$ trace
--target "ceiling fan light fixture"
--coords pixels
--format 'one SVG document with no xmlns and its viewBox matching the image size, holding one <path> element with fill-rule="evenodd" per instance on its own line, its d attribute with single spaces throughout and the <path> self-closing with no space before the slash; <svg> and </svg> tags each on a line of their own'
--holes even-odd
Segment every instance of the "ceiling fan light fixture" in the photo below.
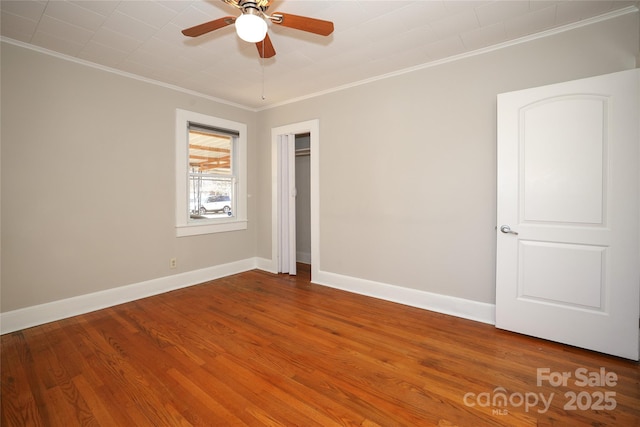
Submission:
<svg viewBox="0 0 640 427">
<path fill-rule="evenodd" d="M 227 4 L 241 11 L 241 16 L 237 17 L 231 16 L 226 16 L 196 25 L 182 30 L 182 34 L 189 37 L 197 37 L 226 27 L 235 24 L 237 35 L 244 41 L 255 44 L 259 54 L 260 58 L 272 58 L 276 53 L 268 33 L 268 28 L 271 24 L 303 31 L 322 36 L 329 36 L 334 30 L 333 22 L 302 16 L 278 12 L 268 15 L 267 11 L 273 0 L 222 0 Z"/>
<path fill-rule="evenodd" d="M 249 9 L 235 20 L 235 24 L 237 35 L 243 40 L 252 43 L 256 43 L 261 41 L 265 38 L 268 28 L 266 21 L 260 16 L 258 12 L 253 9 Z"/>
</svg>

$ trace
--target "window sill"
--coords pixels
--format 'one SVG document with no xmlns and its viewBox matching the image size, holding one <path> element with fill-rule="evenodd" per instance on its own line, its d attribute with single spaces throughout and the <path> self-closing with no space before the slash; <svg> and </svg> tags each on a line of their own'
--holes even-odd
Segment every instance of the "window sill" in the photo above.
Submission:
<svg viewBox="0 0 640 427">
<path fill-rule="evenodd" d="M 233 231 L 246 230 L 248 221 L 246 220 L 235 220 L 223 222 L 200 224 L 196 224 L 180 225 L 176 226 L 176 237 L 182 237 L 217 233 Z"/>
</svg>

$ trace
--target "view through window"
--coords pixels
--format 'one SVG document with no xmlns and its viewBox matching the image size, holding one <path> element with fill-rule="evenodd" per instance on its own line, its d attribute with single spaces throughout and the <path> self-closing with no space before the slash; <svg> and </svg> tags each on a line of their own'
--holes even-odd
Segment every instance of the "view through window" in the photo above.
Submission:
<svg viewBox="0 0 640 427">
<path fill-rule="evenodd" d="M 231 131 L 221 130 L 190 122 L 188 128 L 189 141 L 188 145 L 189 179 L 189 202 L 190 220 L 195 221 L 224 217 L 233 217 L 235 212 L 235 186 L 236 180 L 234 162 L 234 149 L 237 136 Z"/>
</svg>

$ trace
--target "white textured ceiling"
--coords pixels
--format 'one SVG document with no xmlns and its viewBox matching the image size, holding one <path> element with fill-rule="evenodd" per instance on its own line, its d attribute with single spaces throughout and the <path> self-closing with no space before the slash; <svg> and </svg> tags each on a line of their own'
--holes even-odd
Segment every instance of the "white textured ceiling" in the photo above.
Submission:
<svg viewBox="0 0 640 427">
<path fill-rule="evenodd" d="M 277 54 L 272 59 L 259 59 L 255 45 L 239 40 L 232 25 L 195 39 L 183 36 L 180 31 L 185 28 L 228 15 L 238 16 L 239 11 L 220 0 L 78 0 L 2 0 L 0 31 L 2 38 L 32 45 L 86 61 L 179 87 L 254 109 L 261 108 L 466 53 L 534 34 L 639 6 L 637 1 L 604 0 L 600 1 L 456 1 L 422 0 L 417 1 L 339 0 L 275 0 L 267 13 L 278 11 L 333 21 L 336 29 L 330 37 L 324 37 L 274 25 L 270 26 L 269 33 Z"/>
</svg>

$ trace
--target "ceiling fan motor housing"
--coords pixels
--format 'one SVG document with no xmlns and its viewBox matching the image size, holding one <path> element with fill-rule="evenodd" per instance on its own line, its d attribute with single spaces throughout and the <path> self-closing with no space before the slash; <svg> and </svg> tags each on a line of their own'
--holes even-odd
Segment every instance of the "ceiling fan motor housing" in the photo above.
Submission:
<svg viewBox="0 0 640 427">
<path fill-rule="evenodd" d="M 229 4 L 243 11 L 243 13 L 249 13 L 248 10 L 254 10 L 263 14 L 264 14 L 270 5 L 272 0 L 223 0 L 224 2 Z"/>
</svg>

